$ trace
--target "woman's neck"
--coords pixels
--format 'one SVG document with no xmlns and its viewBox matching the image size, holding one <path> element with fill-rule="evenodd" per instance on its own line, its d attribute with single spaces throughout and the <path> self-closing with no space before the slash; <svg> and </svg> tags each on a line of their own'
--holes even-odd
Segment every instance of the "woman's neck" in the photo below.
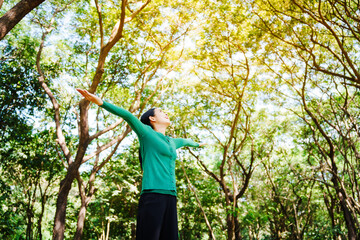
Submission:
<svg viewBox="0 0 360 240">
<path fill-rule="evenodd" d="M 157 132 L 162 133 L 164 136 L 166 131 L 167 126 L 159 125 L 158 126 L 154 126 L 154 130 Z"/>
</svg>

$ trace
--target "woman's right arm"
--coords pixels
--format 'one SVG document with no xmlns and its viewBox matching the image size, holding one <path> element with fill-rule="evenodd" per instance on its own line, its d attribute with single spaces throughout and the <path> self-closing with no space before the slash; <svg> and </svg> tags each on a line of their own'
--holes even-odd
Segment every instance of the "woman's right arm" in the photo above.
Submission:
<svg viewBox="0 0 360 240">
<path fill-rule="evenodd" d="M 122 108 L 112 104 L 105 101 L 104 100 L 102 105 L 99 106 L 110 112 L 118 116 L 123 118 L 135 132 L 139 137 L 143 136 L 148 130 L 148 127 L 144 124 L 130 112 Z"/>
<path fill-rule="evenodd" d="M 81 89 L 75 89 L 80 93 L 88 100 L 95 103 L 96 104 L 108 111 L 118 116 L 123 118 L 135 132 L 139 137 L 145 134 L 145 132 L 149 130 L 148 129 L 146 125 L 145 125 L 131 113 L 128 111 L 122 108 L 106 102 L 102 100 L 98 97 L 96 95 L 92 94 L 85 90 Z"/>
</svg>

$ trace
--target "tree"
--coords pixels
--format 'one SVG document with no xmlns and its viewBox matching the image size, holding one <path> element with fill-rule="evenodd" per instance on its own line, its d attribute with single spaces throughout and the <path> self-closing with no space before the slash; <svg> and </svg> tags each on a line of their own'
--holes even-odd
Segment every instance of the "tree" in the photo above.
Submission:
<svg viewBox="0 0 360 240">
<path fill-rule="evenodd" d="M 15 236 L 23 236 L 27 239 L 43 239 L 43 223 L 46 204 L 51 197 L 50 190 L 58 178 L 61 168 L 57 161 L 56 147 L 53 143 L 52 134 L 46 129 L 33 127 L 34 118 L 43 120 L 42 115 L 46 113 L 45 98 L 37 81 L 37 75 L 34 67 L 35 59 L 33 54 L 35 50 L 35 42 L 27 38 L 13 45 L 5 45 L 1 58 L 0 78 L 1 82 L 1 106 L 0 119 L 1 123 L 0 150 L 0 168 L 2 193 L 0 197 L 2 201 L 1 213 L 1 238 L 8 239 Z M 39 208 L 35 207 L 39 202 Z"/>
<path fill-rule="evenodd" d="M 172 22 L 171 28 L 154 31 L 154 27 L 162 23 L 156 18 L 160 11 L 154 11 L 153 16 L 147 18 L 149 22 L 153 21 L 154 24 L 144 28 L 141 20 L 136 23 L 136 30 L 140 29 L 140 34 L 130 28 L 129 33 L 139 34 L 131 36 L 123 34 L 125 24 L 129 24 L 148 5 L 148 1 L 134 11 L 130 9 L 134 6 L 123 0 L 120 10 L 120 20 L 112 27 L 103 22 L 103 15 L 105 11 L 114 11 L 110 6 L 101 6 L 99 2 L 95 1 L 95 12 L 98 17 L 100 33 L 90 32 L 92 49 L 96 40 L 100 40 L 99 56 L 95 54 L 91 56 L 97 58 L 97 65 L 92 79 L 89 84 L 89 91 L 93 92 L 100 87 L 104 95 L 115 91 L 116 81 L 111 81 L 118 78 L 117 74 L 120 68 L 119 63 L 125 59 L 120 56 L 109 51 L 113 49 L 128 51 L 136 54 L 133 59 L 134 65 L 126 63 L 129 70 L 122 73 L 130 75 L 123 78 L 131 76 L 134 81 L 126 84 L 133 89 L 133 93 L 123 92 L 127 97 L 132 96 L 133 100 L 127 99 L 122 106 L 129 104 L 129 111 L 137 115 L 143 110 L 145 106 L 153 100 L 154 96 L 158 96 L 164 77 L 176 64 L 176 60 L 165 62 L 166 54 L 186 32 L 186 28 L 182 24 L 174 27 Z M 73 180 L 77 178 L 82 203 L 79 213 L 75 239 L 81 239 L 85 218 L 86 209 L 95 192 L 94 180 L 96 175 L 116 151 L 120 143 L 131 130 L 122 120 L 98 130 L 90 136 L 91 129 L 88 122 L 89 102 L 82 99 L 79 104 L 80 111 L 77 115 L 78 119 L 79 137 L 76 153 L 69 148 L 61 124 L 60 106 L 54 92 L 48 85 L 49 80 L 46 79 L 46 74 L 41 67 L 42 55 L 46 38 L 53 30 L 56 25 L 55 17 L 65 10 L 69 3 L 55 8 L 48 20 L 36 19 L 43 32 L 42 39 L 37 57 L 37 70 L 40 76 L 39 81 L 54 106 L 54 116 L 58 141 L 64 155 L 64 160 L 67 170 L 67 174 L 61 184 L 58 198 L 54 229 L 54 239 L 64 238 L 65 218 L 67 199 Z M 96 141 L 116 128 L 122 128 L 121 133 L 112 139 L 106 139 L 107 142 L 97 145 L 96 150 L 92 153 L 85 155 L 88 148 Z M 88 182 L 84 182 L 80 176 L 79 167 L 96 157 Z M 131 38 L 137 36 L 142 37 L 144 48 L 135 48 L 130 44 L 135 43 Z M 109 54 L 114 62 L 108 65 L 114 67 L 106 74 L 104 70 L 105 60 Z M 114 146 L 109 155 L 104 159 L 99 158 L 100 153 Z M 122 47 L 114 47 L 124 36 L 128 42 L 121 41 Z M 163 73 L 157 73 L 165 64 L 168 69 Z M 111 30 L 111 35 L 105 44 L 105 34 Z M 97 23 L 95 20 L 83 22 L 84 25 Z M 163 31 L 169 33 L 167 37 L 163 37 Z M 89 52 L 81 52 L 89 58 Z M 129 17 L 125 19 L 125 15 L 130 13 Z M 84 67 L 89 67 L 92 62 Z M 75 158 L 71 157 L 74 153 Z M 120 78 L 121 82 L 125 80 Z"/>
<path fill-rule="evenodd" d="M 216 25 L 208 25 L 201 34 L 201 50 L 191 55 L 196 61 L 196 68 L 193 73 L 197 83 L 192 86 L 194 90 L 193 97 L 185 98 L 179 93 L 179 101 L 186 105 L 181 111 L 187 113 L 184 117 L 185 121 L 179 124 L 187 126 L 200 126 L 216 144 L 209 154 L 204 155 L 192 154 L 201 166 L 203 171 L 218 183 L 224 198 L 224 209 L 226 213 L 227 239 L 241 239 L 238 212 L 238 200 L 245 197 L 245 193 L 249 185 L 250 180 L 258 161 L 268 156 L 268 144 L 259 144 L 253 121 L 253 115 L 256 98 L 253 94 L 252 89 L 255 80 L 250 74 L 250 63 L 245 49 L 241 41 L 243 37 L 239 35 L 240 27 L 243 22 L 243 15 L 232 20 L 232 12 L 240 12 L 242 8 L 232 9 L 227 13 L 226 3 L 222 3 L 225 10 L 218 16 L 222 21 L 218 20 Z M 204 160 L 210 157 L 217 163 L 207 164 Z M 194 132 L 190 127 L 186 127 L 184 132 Z M 208 14 L 214 18 L 214 13 L 209 10 Z M 185 91 L 189 94 L 189 87 L 185 86 Z M 234 23 L 238 27 L 228 28 Z"/>
<path fill-rule="evenodd" d="M 1 133 L 0 138 L 2 143 L 6 142 L 9 139 L 15 138 L 23 130 L 26 132 L 29 128 L 26 122 L 26 114 L 30 114 L 30 115 L 36 111 L 40 111 L 44 103 L 44 95 L 36 81 L 36 71 L 32 68 L 35 61 L 33 57 L 35 50 L 35 43 L 27 38 L 13 46 L 9 43 L 5 45 L 1 54 L 0 79 L 1 77 L 0 88 L 1 99 L 0 108 L 0 129 Z M 25 114 L 18 114 L 22 112 Z"/>
<path fill-rule="evenodd" d="M 0 58 L 0 178 L 0 239 L 10 235 L 20 239 L 44 238 L 125 239 L 134 239 L 136 207 L 140 189 L 141 171 L 138 162 L 138 141 L 123 120 L 81 99 L 74 90 L 78 87 L 87 89 L 109 102 L 122 106 L 138 117 L 147 108 L 155 106 L 168 111 L 173 124 L 168 134 L 174 137 L 183 137 L 209 143 L 206 147 L 194 150 L 180 149 L 177 166 L 179 233 L 182 239 L 359 239 L 359 144 L 359 84 L 358 69 L 359 51 L 357 3 L 337 0 L 316 2 L 291 0 L 283 2 L 254 0 L 245 1 L 104 1 L 45 1 L 28 14 L 0 43 L 2 54 Z M 14 1 L 3 3 L 7 9 Z"/>
<path fill-rule="evenodd" d="M 51 20 L 47 23 L 42 23 L 43 32 L 42 41 L 37 56 L 37 70 L 40 76 L 39 81 L 52 103 L 54 110 L 54 120 L 56 124 L 56 132 L 58 139 L 58 143 L 64 155 L 67 166 L 67 173 L 65 177 L 61 182 L 60 186 L 54 223 L 53 239 L 63 239 L 65 226 L 67 197 L 71 188 L 73 180 L 79 175 L 78 170 L 80 166 L 84 161 L 83 160 L 87 147 L 95 137 L 90 137 L 89 133 L 88 118 L 88 110 L 89 102 L 85 100 L 80 101 L 79 131 L 80 135 L 79 143 L 75 159 L 72 158 L 70 151 L 66 143 L 60 121 L 60 107 L 56 98 L 46 82 L 45 74 L 41 68 L 41 57 L 46 37 L 53 29 L 53 23 L 56 15 L 64 10 L 67 7 L 67 3 L 64 8 L 57 8 L 52 15 Z M 103 67 L 107 56 L 110 50 L 121 37 L 125 21 L 125 12 L 126 2 L 122 1 L 120 20 L 117 23 L 113 28 L 111 37 L 105 45 L 104 43 L 104 35 L 101 15 L 98 3 L 95 1 L 99 16 L 101 41 L 100 52 L 97 69 L 90 87 L 90 91 L 94 93 L 99 83 L 104 72 Z M 83 223 L 80 220 L 75 238 L 77 239 L 81 238 Z M 130 16 L 130 20 L 136 16 L 149 2 L 147 2 Z M 115 127 L 115 125 L 99 134 L 100 135 Z M 114 144 L 115 142 L 108 144 L 107 148 Z M 85 212 L 81 210 L 83 217 Z M 125 131 L 128 133 L 129 129 Z"/>
<path fill-rule="evenodd" d="M 257 14 L 260 20 L 259 27 L 274 38 L 273 44 L 268 47 L 275 61 L 268 60 L 264 61 L 277 79 L 286 83 L 294 93 L 298 102 L 291 102 L 301 106 L 301 111 L 295 113 L 306 123 L 310 135 L 312 139 L 309 150 L 317 152 L 318 166 L 323 175 L 312 177 L 323 184 L 325 202 L 334 228 L 336 227 L 334 201 L 338 205 L 343 216 L 349 239 L 357 239 L 359 235 L 359 230 L 357 205 L 358 191 L 353 188 L 357 183 L 352 170 L 357 163 L 357 151 L 354 144 L 358 136 L 355 121 L 357 114 L 350 110 L 356 105 L 354 101 L 357 95 L 358 74 L 356 65 L 357 51 L 354 46 L 358 45 L 355 27 L 357 20 L 353 18 L 352 11 L 354 11 L 352 3 L 339 1 L 321 2 L 316 3 L 291 1 L 281 6 L 276 3 L 268 2 L 262 6 L 265 11 Z M 271 21 L 266 14 L 272 13 L 276 16 Z M 274 69 L 281 64 L 281 74 Z"/>
<path fill-rule="evenodd" d="M 257 82 L 256 75 L 251 73 L 251 64 L 247 47 L 244 43 L 247 33 L 241 30 L 246 25 L 247 17 L 246 10 L 242 4 L 238 4 L 234 7 L 230 7 L 236 2 L 227 2 L 219 1 L 212 5 L 208 3 L 205 11 L 207 18 L 200 36 L 197 40 L 201 50 L 191 55 L 196 62 L 196 69 L 192 72 L 196 75 L 198 82 L 195 86 L 197 96 L 190 107 L 202 112 L 195 114 L 195 119 L 192 123 L 201 127 L 216 144 L 212 152 L 203 156 L 192 154 L 202 167 L 203 171 L 211 177 L 218 183 L 224 197 L 224 209 L 226 213 L 227 239 L 241 239 L 241 229 L 239 219 L 239 200 L 247 197 L 245 195 L 258 162 L 268 158 L 271 151 L 271 131 L 264 130 L 260 131 L 257 127 L 255 108 L 257 100 L 255 89 L 261 88 L 262 82 Z M 216 164 L 207 164 L 204 159 L 216 156 L 214 160 Z M 220 10 L 214 6 L 220 4 Z"/>
</svg>

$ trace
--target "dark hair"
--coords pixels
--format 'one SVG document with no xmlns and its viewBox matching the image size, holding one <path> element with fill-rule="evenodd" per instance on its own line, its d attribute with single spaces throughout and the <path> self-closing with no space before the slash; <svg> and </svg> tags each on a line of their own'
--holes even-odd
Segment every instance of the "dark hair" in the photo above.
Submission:
<svg viewBox="0 0 360 240">
<path fill-rule="evenodd" d="M 150 118 L 148 117 L 153 116 L 155 116 L 155 108 L 151 108 L 153 109 L 150 109 L 143 114 L 142 115 L 140 119 L 141 122 L 146 125 L 150 126 L 152 128 L 154 127 L 151 125 Z M 141 149 L 139 149 L 139 160 L 141 168 L 142 170 L 142 162 Z"/>
<path fill-rule="evenodd" d="M 142 115 L 140 119 L 140 121 L 144 124 L 149 126 L 153 128 L 150 122 L 150 118 L 148 117 L 153 116 L 155 116 L 155 108 L 151 108 L 153 109 L 150 109 L 143 114 Z"/>
</svg>

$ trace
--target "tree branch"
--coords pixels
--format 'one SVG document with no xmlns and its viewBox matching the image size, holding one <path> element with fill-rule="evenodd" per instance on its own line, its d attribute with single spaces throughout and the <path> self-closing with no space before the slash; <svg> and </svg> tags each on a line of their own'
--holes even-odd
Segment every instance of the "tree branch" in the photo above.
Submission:
<svg viewBox="0 0 360 240">
<path fill-rule="evenodd" d="M 30 11 L 37 7 L 46 0 L 23 0 L 18 3 L 12 8 L 3 15 L 0 19 L 0 40 L 3 39 L 10 30 L 23 19 L 23 17 L 27 15 Z M 1 0 L 0 4 L 0 8 L 1 8 L 3 1 L 4 0 Z"/>
</svg>

